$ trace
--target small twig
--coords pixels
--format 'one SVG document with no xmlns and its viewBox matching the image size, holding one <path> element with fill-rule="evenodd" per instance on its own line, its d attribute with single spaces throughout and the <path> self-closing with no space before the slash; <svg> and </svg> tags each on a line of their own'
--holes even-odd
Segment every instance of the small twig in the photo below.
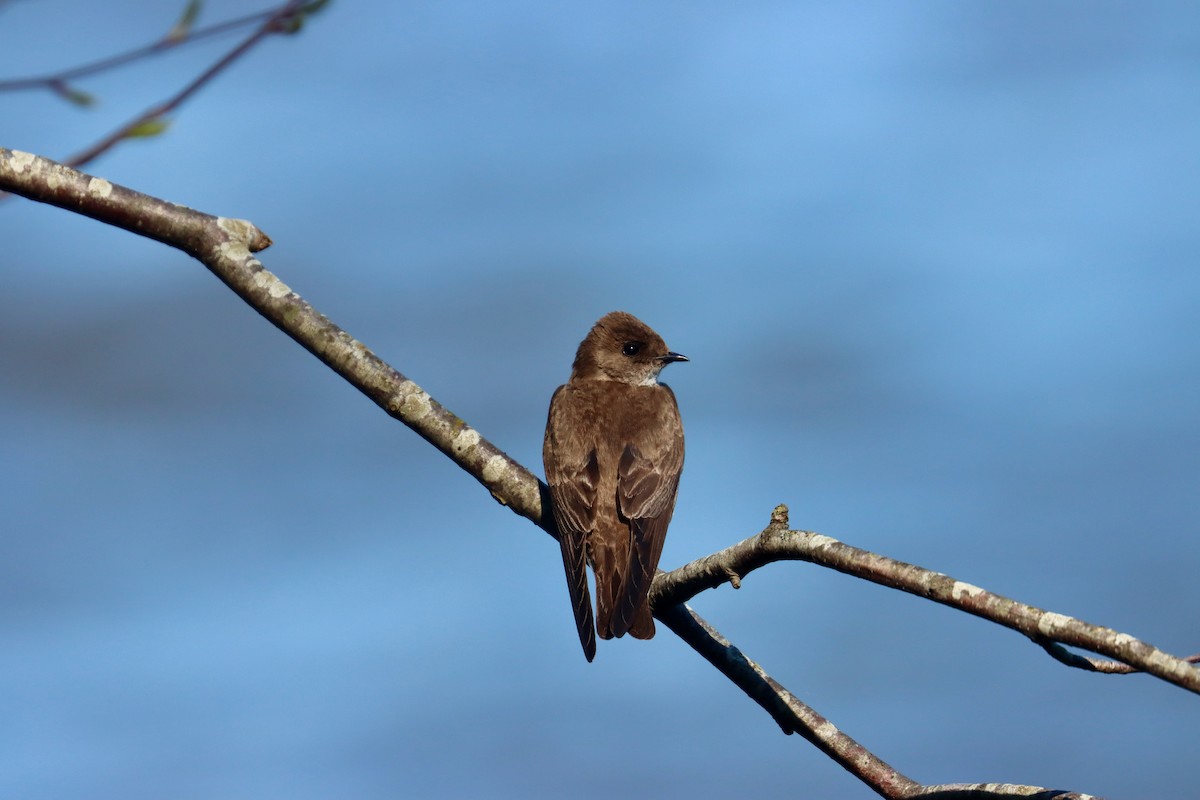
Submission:
<svg viewBox="0 0 1200 800">
<path fill-rule="evenodd" d="M 165 116 L 178 108 L 205 85 L 269 35 L 289 31 L 289 23 L 321 7 L 325 0 L 289 0 L 275 9 L 213 26 L 206 36 L 261 19 L 262 23 L 253 33 L 173 96 L 143 112 L 94 144 L 66 160 L 65 165 L 76 167 L 86 165 L 121 141 L 162 122 Z M 144 48 L 142 52 L 115 57 L 53 76 L 9 82 L 9 89 L 16 83 L 38 82 L 61 94 L 70 94 L 65 77 L 87 70 L 107 69 L 141 56 L 157 47 L 165 47 L 164 42 Z M 0 191 L 0 203 L 8 196 Z M 16 88 L 31 88 L 19 84 Z"/>
<path fill-rule="evenodd" d="M 1118 661 L 1094 658 L 1074 653 L 1057 643 L 1050 641 L 1041 640 L 1033 639 L 1054 659 L 1068 666 L 1086 671 L 1108 674 L 1137 674 L 1145 671 Z M 1200 664 L 1200 653 L 1185 657 L 1181 657 L 1182 661 L 1192 664 Z"/>
<path fill-rule="evenodd" d="M 134 130 L 150 121 L 158 120 L 177 108 L 207 83 L 269 35 L 280 31 L 284 21 L 299 10 L 306 0 L 289 0 L 269 16 L 252 34 L 222 57 L 189 84 L 173 96 L 147 110 L 83 151 L 68 159 L 65 163 L 70 166 L 77 167 L 87 164 L 125 138 Z"/>
<path fill-rule="evenodd" d="M 277 13 L 277 9 L 270 9 L 238 18 L 191 30 L 185 36 L 175 37 L 169 35 L 153 43 L 92 62 L 45 75 L 14 79 L 0 80 L 0 92 L 40 89 L 61 93 L 60 88 L 75 79 L 92 76 L 144 58 L 163 53 L 177 47 L 208 39 L 265 19 Z"/>
</svg>

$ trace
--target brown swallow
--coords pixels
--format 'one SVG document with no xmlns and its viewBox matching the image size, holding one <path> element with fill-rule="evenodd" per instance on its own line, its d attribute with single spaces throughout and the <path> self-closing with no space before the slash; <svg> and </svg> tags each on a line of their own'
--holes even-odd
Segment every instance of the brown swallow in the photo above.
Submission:
<svg viewBox="0 0 1200 800">
<path fill-rule="evenodd" d="M 597 631 L 604 640 L 629 634 L 640 639 L 652 639 L 655 630 L 647 595 L 656 570 L 673 510 L 684 457 L 683 428 L 673 390 L 658 381 L 658 374 L 668 364 L 689 359 L 668 349 L 660 335 L 629 313 L 611 312 L 600 319 L 579 345 L 569 380 L 552 396 L 544 442 L 543 457 L 577 630 L 588 662 L 594 660 Z M 594 624 L 584 562 L 593 565 L 597 598 Z"/>
</svg>

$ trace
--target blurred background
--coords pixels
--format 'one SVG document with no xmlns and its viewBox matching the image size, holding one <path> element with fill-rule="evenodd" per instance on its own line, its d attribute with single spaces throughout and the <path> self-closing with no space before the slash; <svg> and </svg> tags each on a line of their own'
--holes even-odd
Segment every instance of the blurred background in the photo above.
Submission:
<svg viewBox="0 0 1200 800">
<path fill-rule="evenodd" d="M 1200 10 L 1191 3 L 1074 3 L 396 3 L 334 2 L 295 37 L 272 37 L 184 106 L 164 136 L 124 143 L 86 171 L 199 210 L 253 220 L 276 241 L 262 261 L 301 295 L 539 475 L 545 409 L 590 324 L 610 309 L 633 311 L 692 361 L 667 370 L 687 427 L 688 459 L 662 566 L 670 569 L 758 532 L 777 502 L 790 505 L 792 524 L 1139 637 L 1181 656 L 1200 650 L 1200 270 Z M 14 198 L 0 204 L 0 796 L 16 798 L 640 797 L 875 796 L 798 737 L 785 737 L 764 713 L 666 630 L 651 642 L 602 642 L 594 665 L 580 655 L 555 544 L 254 314 L 199 265 L 165 247 L 49 207 Z M 947 609 L 804 564 L 777 564 L 694 600 L 693 607 L 787 687 L 895 767 L 921 782 L 1006 781 L 1137 799 L 1192 792 L 1200 699 L 1146 676 L 1102 677 L 1063 668 L 1017 634 Z M 238 41 L 235 35 L 71 84 L 99 99 L 85 110 L 43 91 L 0 94 L 0 144 L 63 160 L 181 87 Z M 15 1 L 0 4 L 0 78 L 52 72 L 157 40 L 184 3 Z M 244 3 L 210 1 L 200 25 L 247 13 Z"/>
</svg>

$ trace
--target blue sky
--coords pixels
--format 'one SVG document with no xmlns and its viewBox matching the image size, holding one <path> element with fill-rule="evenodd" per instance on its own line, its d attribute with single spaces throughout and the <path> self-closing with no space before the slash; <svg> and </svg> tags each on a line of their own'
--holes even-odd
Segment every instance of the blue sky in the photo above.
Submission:
<svg viewBox="0 0 1200 800">
<path fill-rule="evenodd" d="M 1180 655 L 1199 651 L 1200 285 L 1199 14 L 1189 3 L 652 4 L 335 2 L 296 37 L 269 40 L 178 112 L 166 136 L 124 144 L 87 169 L 116 182 L 208 212 L 251 219 L 276 241 L 262 261 L 309 301 L 538 474 L 546 406 L 591 322 L 614 308 L 636 312 L 692 361 L 667 370 L 687 427 L 688 459 L 662 566 L 671 568 L 754 534 L 783 501 L 794 524 L 1042 606 L 1126 631 Z M 5 445 L 0 451 L 0 795 L 25 798 L 498 797 L 693 797 L 723 793 L 873 797 L 798 737 L 790 737 L 667 631 L 650 642 L 602 642 L 594 665 L 580 657 L 554 544 L 251 312 L 184 255 L 58 210 L 12 199 L 0 206 L 0 393 Z M 1192 789 L 1196 699 L 1152 679 L 1071 672 L 1010 631 L 808 565 L 786 563 L 696 599 L 692 606 L 786 686 L 901 771 L 923 782 L 1005 780 L 1126 797 L 1168 797 Z M 0 145 L 64 158 L 175 90 L 232 44 L 221 40 L 79 83 L 100 101 L 87 111 L 40 93 L 0 94 Z M 163 34 L 178 10 L 151 3 L 45 2 L 0 5 L 0 77 L 19 77 L 104 56 Z M 205 22 L 243 14 L 244 4 L 208 2 Z"/>
</svg>

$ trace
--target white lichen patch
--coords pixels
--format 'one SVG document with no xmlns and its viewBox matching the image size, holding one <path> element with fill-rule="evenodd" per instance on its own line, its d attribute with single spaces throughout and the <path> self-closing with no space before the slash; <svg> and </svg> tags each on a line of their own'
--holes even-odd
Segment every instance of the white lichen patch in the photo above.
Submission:
<svg viewBox="0 0 1200 800">
<path fill-rule="evenodd" d="M 218 256 L 223 260 L 242 262 L 250 256 L 250 251 L 244 242 L 235 239 L 221 242 L 217 249 Z"/>
<path fill-rule="evenodd" d="M 89 182 L 87 190 L 91 196 L 102 199 L 108 198 L 112 194 L 113 187 L 111 183 L 101 178 L 93 177 Z"/>
<path fill-rule="evenodd" d="M 827 741 L 837 736 L 842 732 L 832 723 L 827 720 L 816 726 L 815 733 L 819 740 Z"/>
<path fill-rule="evenodd" d="M 255 287 L 262 291 L 266 291 L 271 298 L 275 299 L 279 299 L 286 296 L 291 293 L 290 287 L 273 274 L 267 270 L 263 269 L 255 273 L 253 279 Z"/>
<path fill-rule="evenodd" d="M 1070 624 L 1071 618 L 1055 612 L 1045 612 L 1038 623 L 1038 629 L 1041 634 L 1048 636 L 1053 636 Z"/>
<path fill-rule="evenodd" d="M 431 412 L 430 396 L 410 381 L 406 381 L 400 387 L 399 394 L 406 394 L 399 408 L 399 413 L 405 418 L 414 422 L 422 419 Z"/>
<path fill-rule="evenodd" d="M 349 359 L 356 363 L 360 363 L 364 361 L 369 351 L 360 341 L 351 337 L 343 331 L 338 338 L 345 342 L 345 352 Z"/>
<path fill-rule="evenodd" d="M 1139 640 L 1132 636 L 1126 633 L 1117 633 L 1113 638 L 1113 644 L 1117 647 L 1123 649 L 1128 648 L 1139 643 Z"/>
<path fill-rule="evenodd" d="M 951 590 L 952 599 L 959 601 L 965 598 L 972 598 L 977 597 L 985 593 L 985 590 L 980 587 L 964 582 L 955 580 L 952 585 Z"/>
<path fill-rule="evenodd" d="M 500 479 L 504 474 L 507 469 L 508 462 L 506 458 L 500 455 L 494 455 L 485 463 L 482 474 L 483 478 L 486 483 L 492 483 Z"/>
<path fill-rule="evenodd" d="M 830 545 L 839 544 L 838 540 L 822 534 L 812 534 L 809 539 L 814 547 L 825 547 Z"/>
<path fill-rule="evenodd" d="M 11 150 L 11 157 L 9 162 L 12 166 L 13 170 L 18 174 L 24 173 L 27 169 L 31 169 L 36 162 L 38 157 L 31 153 L 15 150 Z"/>
<path fill-rule="evenodd" d="M 459 454 L 463 454 L 479 444 L 481 438 L 478 432 L 470 428 L 466 428 L 459 433 L 454 439 L 452 445 L 453 450 Z"/>
<path fill-rule="evenodd" d="M 246 220 L 217 217 L 217 226 L 231 237 L 230 238 L 244 244 L 251 242 L 257 232 L 256 228 L 253 224 Z"/>
</svg>

